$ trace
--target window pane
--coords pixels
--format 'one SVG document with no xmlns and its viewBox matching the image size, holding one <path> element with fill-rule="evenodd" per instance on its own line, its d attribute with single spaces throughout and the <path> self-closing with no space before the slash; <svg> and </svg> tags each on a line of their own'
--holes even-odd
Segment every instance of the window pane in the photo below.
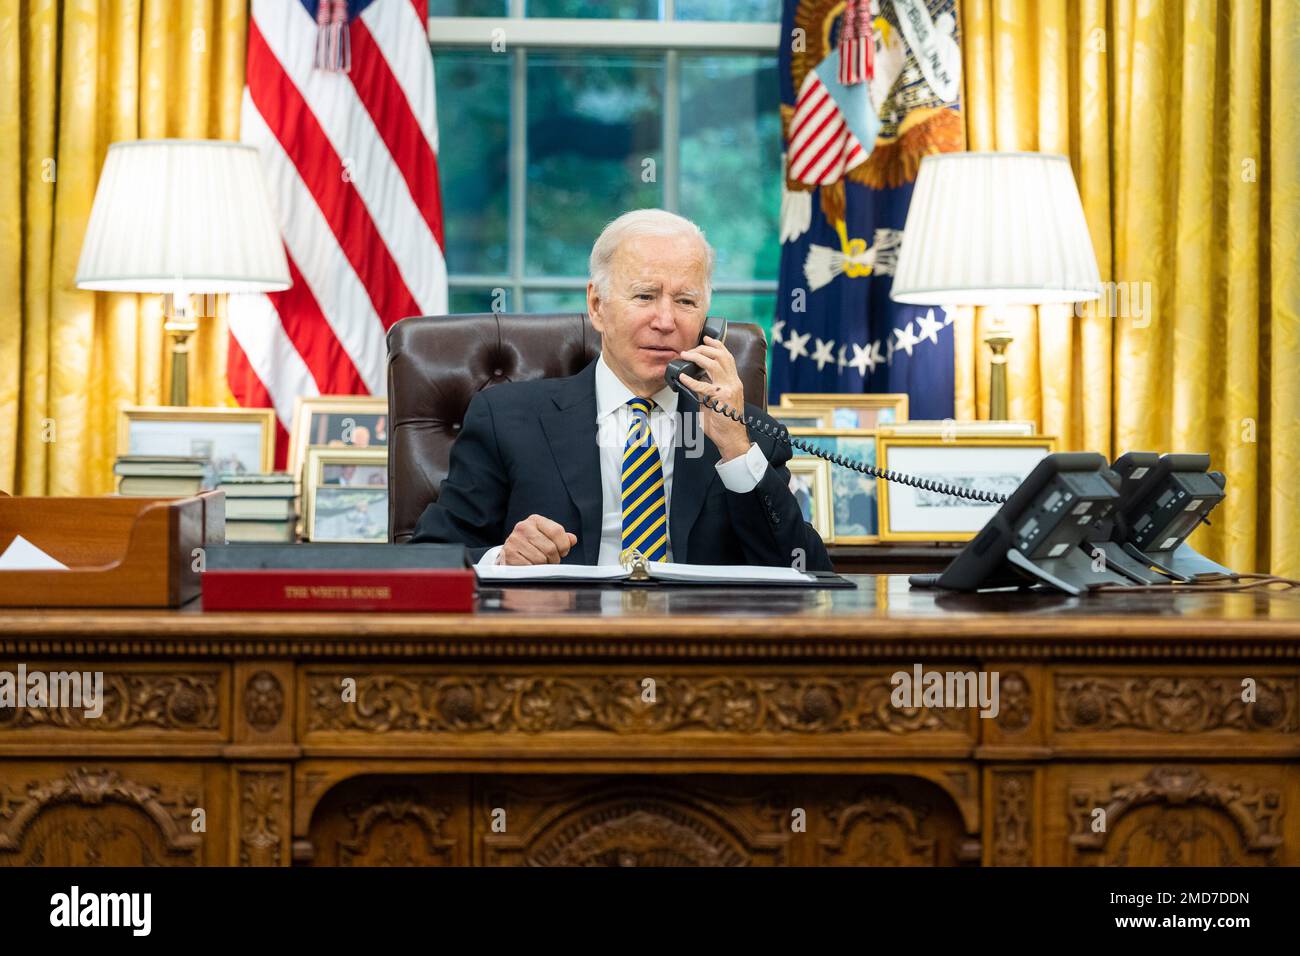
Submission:
<svg viewBox="0 0 1300 956">
<path fill-rule="evenodd" d="M 428 15 L 433 16 L 482 16 L 503 17 L 508 15 L 508 0 L 428 0 Z"/>
<path fill-rule="evenodd" d="M 780 204 L 781 172 L 781 144 L 776 56 L 747 55 L 681 55 L 681 89 L 680 202 L 682 214 L 699 224 L 718 254 L 714 280 L 775 279 L 779 265 L 780 251 L 777 228 Z"/>
<path fill-rule="evenodd" d="M 526 311 L 533 314 L 574 312 L 586 312 L 586 290 L 530 290 L 525 292 Z"/>
<path fill-rule="evenodd" d="M 662 159 L 661 110 L 664 82 L 663 56 L 606 55 L 595 51 L 527 54 L 528 109 L 525 267 L 528 275 L 585 276 L 590 247 L 606 222 L 631 208 L 662 206 Z"/>
<path fill-rule="evenodd" d="M 676 0 L 674 15 L 676 19 L 685 20 L 779 22 L 781 18 L 781 0 Z"/>
<path fill-rule="evenodd" d="M 494 307 L 499 311 L 507 313 L 517 311 L 512 306 L 514 298 L 511 288 L 504 284 L 495 288 L 463 287 L 450 287 L 449 292 L 449 302 L 450 314 L 467 314 L 486 313 L 494 311 Z"/>
<path fill-rule="evenodd" d="M 660 19 L 659 0 L 526 0 L 525 8 L 526 16 L 533 17 L 619 19 Z"/>
<path fill-rule="evenodd" d="M 510 55 L 440 49 L 434 53 L 440 136 L 439 169 L 443 208 L 447 263 L 450 273 L 499 274 L 508 270 L 508 164 Z"/>
</svg>

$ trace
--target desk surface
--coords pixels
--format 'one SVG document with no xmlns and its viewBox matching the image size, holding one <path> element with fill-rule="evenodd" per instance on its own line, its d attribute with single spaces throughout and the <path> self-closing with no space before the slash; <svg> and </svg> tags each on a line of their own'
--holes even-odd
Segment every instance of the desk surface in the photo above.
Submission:
<svg viewBox="0 0 1300 956">
<path fill-rule="evenodd" d="M 1144 656 L 1180 646 L 1186 656 L 1300 656 L 1300 593 L 1257 590 L 1243 593 L 1108 593 L 1079 598 L 1022 592 L 966 595 L 910 590 L 905 576 L 852 576 L 857 589 L 820 590 L 687 587 L 483 587 L 476 614 L 346 613 L 203 613 L 197 601 L 179 610 L 0 609 L 0 653 L 158 653 L 236 656 L 329 656 L 362 652 L 385 656 L 496 656 L 651 655 L 794 657 L 873 657 L 915 652 L 921 647 L 947 655 L 990 652 L 990 644 L 1016 642 L 1006 653 L 1059 656 L 1072 654 L 1068 647 L 1087 641 L 1089 657 L 1112 645 L 1115 656 Z"/>
</svg>

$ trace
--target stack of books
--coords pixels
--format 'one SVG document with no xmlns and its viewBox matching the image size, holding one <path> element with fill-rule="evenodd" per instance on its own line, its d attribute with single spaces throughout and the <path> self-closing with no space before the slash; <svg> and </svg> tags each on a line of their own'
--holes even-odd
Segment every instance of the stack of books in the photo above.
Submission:
<svg viewBox="0 0 1300 956">
<path fill-rule="evenodd" d="M 117 490 L 118 495 L 156 497 L 187 496 L 196 494 L 205 488 L 209 476 L 210 460 L 195 456 L 124 455 L 116 459 L 113 472 L 119 478 Z"/>
<path fill-rule="evenodd" d="M 296 542 L 297 501 L 295 483 L 287 471 L 259 474 L 223 474 L 216 489 L 225 492 L 226 540 L 230 542 L 277 542 L 292 543 Z"/>
</svg>

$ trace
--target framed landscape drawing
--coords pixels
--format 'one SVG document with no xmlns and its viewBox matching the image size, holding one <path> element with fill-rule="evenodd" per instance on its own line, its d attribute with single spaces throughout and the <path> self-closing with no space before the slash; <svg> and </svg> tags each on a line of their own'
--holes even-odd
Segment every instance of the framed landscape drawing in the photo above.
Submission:
<svg viewBox="0 0 1300 956">
<path fill-rule="evenodd" d="M 1010 495 L 1039 461 L 1055 450 L 1056 438 L 1039 436 L 963 437 L 950 440 L 934 437 L 880 435 L 877 439 L 877 459 L 879 467 L 958 487 Z M 880 537 L 882 541 L 969 541 L 1001 506 L 971 501 L 879 479 L 878 488 L 880 507 Z"/>
<path fill-rule="evenodd" d="M 832 538 L 836 544 L 870 544 L 879 542 L 879 525 L 877 479 L 835 464 L 827 463 L 829 468 Z M 870 465 L 876 464 L 876 431 L 867 429 L 824 429 L 790 428 L 791 434 L 831 454 L 836 454 Z M 800 450 L 795 449 L 795 456 L 804 456 Z"/>
<path fill-rule="evenodd" d="M 197 456 L 210 459 L 213 477 L 223 473 L 244 474 L 270 472 L 274 465 L 275 413 L 273 409 L 171 406 L 126 406 L 121 409 L 118 421 L 117 455 Z"/>
</svg>

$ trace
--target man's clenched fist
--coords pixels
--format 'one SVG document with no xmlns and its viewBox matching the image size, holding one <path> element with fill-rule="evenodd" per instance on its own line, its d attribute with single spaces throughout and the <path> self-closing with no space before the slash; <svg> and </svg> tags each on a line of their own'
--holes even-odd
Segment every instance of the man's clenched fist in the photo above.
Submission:
<svg viewBox="0 0 1300 956">
<path fill-rule="evenodd" d="M 517 523 L 505 542 L 497 563 L 509 565 L 557 564 L 577 542 L 576 535 L 566 531 L 560 524 L 539 514 L 533 514 Z"/>
</svg>

